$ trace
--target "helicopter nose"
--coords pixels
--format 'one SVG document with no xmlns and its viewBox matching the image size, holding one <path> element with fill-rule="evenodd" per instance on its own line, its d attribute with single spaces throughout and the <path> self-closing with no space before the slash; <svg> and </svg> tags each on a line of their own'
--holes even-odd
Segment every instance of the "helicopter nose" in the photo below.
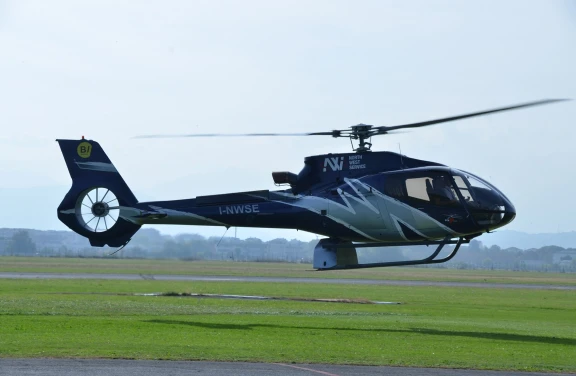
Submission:
<svg viewBox="0 0 576 376">
<path fill-rule="evenodd" d="M 516 215 L 516 210 L 513 204 L 507 200 L 506 199 L 506 203 L 504 206 L 504 214 L 502 219 L 500 223 L 501 227 L 513 221 Z"/>
<path fill-rule="evenodd" d="M 477 225 L 485 229 L 494 230 L 510 223 L 516 217 L 516 210 L 514 206 L 505 195 L 498 191 L 492 191 L 491 195 L 486 197 L 473 203 L 469 203 L 469 209 Z"/>
<path fill-rule="evenodd" d="M 499 200 L 498 198 L 499 203 L 497 204 L 499 209 L 499 214 L 495 219 L 496 219 L 493 223 L 494 226 L 493 229 L 501 227 L 506 225 L 513 221 L 516 216 L 516 209 L 512 203 L 502 192 L 498 192 Z"/>
</svg>

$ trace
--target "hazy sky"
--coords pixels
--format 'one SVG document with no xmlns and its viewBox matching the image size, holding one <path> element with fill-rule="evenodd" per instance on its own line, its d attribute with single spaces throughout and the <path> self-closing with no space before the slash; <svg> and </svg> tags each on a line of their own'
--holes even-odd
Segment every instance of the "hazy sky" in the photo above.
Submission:
<svg viewBox="0 0 576 376">
<path fill-rule="evenodd" d="M 43 229 L 66 229 L 56 218 L 56 209 L 71 183 L 55 139 L 86 137 L 100 142 L 139 200 L 191 198 L 200 195 L 259 189 L 275 189 L 270 172 L 286 170 L 299 173 L 306 155 L 350 151 L 349 140 L 313 137 L 134 140 L 133 135 L 165 133 L 303 132 L 339 129 L 361 122 L 384 125 L 412 122 L 545 98 L 576 98 L 576 3 L 572 1 L 425 1 L 146 1 L 0 1 L 0 227 L 29 227 Z M 430 127 L 395 136 L 375 138 L 374 150 L 399 150 L 411 157 L 432 160 L 476 173 L 499 187 L 514 203 L 519 215 L 507 229 L 530 232 L 576 231 L 576 146 L 576 101 L 572 101 Z M 238 236 L 314 238 L 305 232 L 238 229 Z M 162 226 L 165 233 L 193 232 L 221 236 L 223 228 Z"/>
</svg>

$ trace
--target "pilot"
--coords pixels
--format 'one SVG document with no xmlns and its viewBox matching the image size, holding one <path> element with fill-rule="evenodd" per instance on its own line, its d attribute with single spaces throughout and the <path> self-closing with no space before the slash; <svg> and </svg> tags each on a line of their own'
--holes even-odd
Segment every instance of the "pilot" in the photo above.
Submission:
<svg viewBox="0 0 576 376">
<path fill-rule="evenodd" d="M 440 200 L 443 202 L 449 201 L 450 202 L 456 201 L 456 198 L 451 187 L 450 183 L 445 176 L 439 176 L 434 178 L 433 179 L 433 184 L 434 194 L 440 197 Z"/>
</svg>

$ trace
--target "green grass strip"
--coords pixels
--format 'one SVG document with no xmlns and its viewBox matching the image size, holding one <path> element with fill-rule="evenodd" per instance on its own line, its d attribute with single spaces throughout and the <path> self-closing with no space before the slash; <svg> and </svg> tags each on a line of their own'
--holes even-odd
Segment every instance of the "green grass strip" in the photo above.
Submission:
<svg viewBox="0 0 576 376">
<path fill-rule="evenodd" d="M 576 292 L 568 291 L 353 285 L 213 282 L 66 280 L 0 280 L 0 357 L 59 357 L 287 362 L 411 366 L 564 372 L 576 372 L 576 328 L 574 317 L 576 309 Z M 251 295 L 306 298 L 355 299 L 402 302 L 402 305 L 385 305 L 291 301 L 264 301 L 162 296 L 136 296 L 132 293 L 173 292 Z"/>
</svg>

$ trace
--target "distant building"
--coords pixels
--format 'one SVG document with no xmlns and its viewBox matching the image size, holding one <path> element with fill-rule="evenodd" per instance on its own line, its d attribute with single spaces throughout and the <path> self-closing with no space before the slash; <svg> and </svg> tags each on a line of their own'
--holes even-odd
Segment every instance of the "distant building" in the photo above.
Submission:
<svg viewBox="0 0 576 376">
<path fill-rule="evenodd" d="M 569 264 L 574 260 L 576 260 L 576 249 L 567 249 L 569 250 L 565 250 L 557 252 L 553 254 L 553 263 L 556 264 Z"/>
</svg>

